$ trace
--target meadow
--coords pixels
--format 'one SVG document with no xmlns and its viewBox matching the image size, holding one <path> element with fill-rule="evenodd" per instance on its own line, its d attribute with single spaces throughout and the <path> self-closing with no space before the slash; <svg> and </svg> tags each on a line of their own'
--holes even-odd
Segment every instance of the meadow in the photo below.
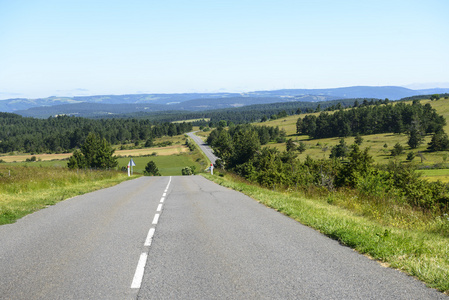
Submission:
<svg viewBox="0 0 449 300">
<path fill-rule="evenodd" d="M 410 163 L 406 160 L 408 152 L 413 152 L 418 155 L 411 162 L 417 164 L 418 168 L 435 167 L 433 166 L 449 163 L 449 151 L 431 152 L 427 150 L 428 144 L 431 139 L 430 135 L 425 136 L 422 144 L 416 149 L 411 150 L 407 144 L 408 136 L 405 134 L 399 134 L 388 133 L 382 134 L 362 135 L 363 141 L 361 148 L 369 148 L 369 154 L 373 157 L 375 164 L 386 164 L 390 161 L 397 161 L 405 163 Z M 339 143 L 340 138 L 309 139 L 308 136 L 296 134 L 296 122 L 299 117 L 303 118 L 306 114 L 302 115 L 296 115 L 260 123 L 253 123 L 253 125 L 276 126 L 286 131 L 287 139 L 293 139 L 296 143 L 303 142 L 306 146 L 306 150 L 302 153 L 298 155 L 298 159 L 304 160 L 308 154 L 312 159 L 324 159 L 329 158 L 331 148 Z M 437 101 L 423 100 L 419 101 L 422 104 L 430 103 L 432 107 L 436 109 L 437 113 L 445 117 L 446 120 L 449 120 L 449 99 L 443 98 Z M 422 172 L 425 177 L 429 176 L 429 180 L 440 180 L 444 182 L 449 182 L 449 169 L 447 172 L 441 171 L 437 175 L 426 171 Z M 390 154 L 393 147 L 396 143 L 400 143 L 404 148 L 404 153 L 393 158 Z M 283 152 L 286 148 L 285 143 L 271 143 L 266 146 L 276 148 Z M 345 141 L 347 145 L 351 145 L 354 141 L 354 137 L 346 137 Z M 449 133 L 449 122 L 444 127 L 445 132 Z M 320 113 L 312 113 L 317 116 Z"/>
<path fill-rule="evenodd" d="M 136 165 L 132 170 L 136 173 L 143 174 L 145 167 L 149 161 L 154 161 L 160 172 L 162 176 L 173 176 L 182 175 L 181 170 L 185 167 L 195 166 L 197 172 L 207 168 L 207 165 L 200 154 L 196 153 L 186 153 L 182 154 L 161 156 L 146 156 L 132 157 L 132 158 Z M 122 157 L 118 159 L 119 167 L 126 167 L 130 161 L 130 157 Z"/>
</svg>

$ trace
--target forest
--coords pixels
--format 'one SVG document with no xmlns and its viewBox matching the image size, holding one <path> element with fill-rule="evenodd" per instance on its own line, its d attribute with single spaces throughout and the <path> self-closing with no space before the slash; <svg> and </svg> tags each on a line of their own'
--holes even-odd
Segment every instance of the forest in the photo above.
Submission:
<svg viewBox="0 0 449 300">
<path fill-rule="evenodd" d="M 344 108 L 351 107 L 356 102 L 366 103 L 366 105 L 373 105 L 378 102 L 383 104 L 385 100 L 375 99 L 358 98 L 356 99 L 348 99 L 314 102 L 301 102 L 297 101 L 266 104 L 258 104 L 245 106 L 237 108 L 230 108 L 196 112 L 175 111 L 157 112 L 144 112 L 120 115 L 120 117 L 145 118 L 164 122 L 168 122 L 180 120 L 203 119 L 208 119 L 211 121 L 205 122 L 199 121 L 193 124 L 214 127 L 221 120 L 225 120 L 230 123 L 238 124 L 256 122 L 275 118 L 280 114 L 295 115 L 317 111 L 315 109 L 332 111 L 338 108 Z"/>
<path fill-rule="evenodd" d="M 393 133 L 407 133 L 414 129 L 418 131 L 423 135 L 441 131 L 446 122 L 443 116 L 439 116 L 429 103 L 424 105 L 420 104 L 418 100 L 414 100 L 412 105 L 408 105 L 403 102 L 385 105 L 363 106 L 358 106 L 348 110 L 339 110 L 331 114 L 325 112 L 321 112 L 318 117 L 314 115 L 308 115 L 303 118 L 299 118 L 297 124 L 297 133 L 308 135 L 312 138 L 345 137 L 358 134 L 363 135 L 392 132 Z"/>
<path fill-rule="evenodd" d="M 314 112 L 320 112 L 319 116 L 309 115 L 298 119 L 297 128 L 297 134 L 306 134 L 313 138 L 333 137 L 337 136 L 342 137 L 359 134 L 369 134 L 385 132 L 402 133 L 408 131 L 412 122 L 420 133 L 426 134 L 436 132 L 445 124 L 444 118 L 436 115 L 430 104 L 422 105 L 415 99 L 412 106 L 401 102 L 393 104 L 387 99 L 383 100 L 375 99 L 345 99 L 332 101 L 314 102 L 291 102 L 255 105 L 247 106 L 239 108 L 200 112 L 181 112 L 177 111 L 154 114 L 133 114 L 134 118 L 120 118 L 90 119 L 65 115 L 43 119 L 24 117 L 11 113 L 0 113 L 0 153 L 6 153 L 16 151 L 31 153 L 54 153 L 67 152 L 80 147 L 90 131 L 95 133 L 112 145 L 151 139 L 167 135 L 172 136 L 190 131 L 192 126 L 217 127 L 224 120 L 228 125 L 267 121 L 291 115 L 297 115 Z M 273 134 L 267 132 L 271 129 L 260 127 L 261 144 L 265 144 L 271 140 L 281 142 L 285 140 L 280 132 Z M 189 123 L 170 123 L 176 120 L 190 120 L 200 119 Z M 348 110 L 344 108 L 355 108 Z"/>
<path fill-rule="evenodd" d="M 67 116 L 61 116 L 44 119 L 27 118 L 11 113 L 0 113 L 0 126 L 2 129 L 0 132 L 0 152 L 5 153 L 16 151 L 31 153 L 54 153 L 69 152 L 74 149 L 79 148 L 84 142 L 89 133 L 94 133 L 103 138 L 109 143 L 113 145 L 128 142 L 134 142 L 139 140 L 150 141 L 155 138 L 165 136 L 172 136 L 182 134 L 192 130 L 192 124 L 183 122 L 181 123 L 157 122 L 143 119 L 111 119 L 95 120 L 83 118 Z"/>
<path fill-rule="evenodd" d="M 228 124 L 239 124 L 274 119 L 285 116 L 298 114 L 320 110 L 325 110 L 329 111 L 352 106 L 360 100 L 366 106 L 384 103 L 389 100 L 367 99 L 346 99 L 333 101 L 315 102 L 294 102 L 278 103 L 247 106 L 239 108 L 200 112 L 184 112 L 176 111 L 152 114 L 145 113 L 127 115 L 121 117 L 91 119 L 64 115 L 42 119 L 26 117 L 11 113 L 0 113 L 0 125 L 2 129 L 0 133 L 0 153 L 5 153 L 16 151 L 31 153 L 56 153 L 67 152 L 80 147 L 90 132 L 95 133 L 112 145 L 151 139 L 167 135 L 172 136 L 191 131 L 193 125 L 208 127 L 218 127 L 221 120 L 226 120 Z M 207 121 L 203 120 L 187 123 L 170 123 L 174 121 L 190 120 L 203 118 L 211 119 Z"/>
</svg>

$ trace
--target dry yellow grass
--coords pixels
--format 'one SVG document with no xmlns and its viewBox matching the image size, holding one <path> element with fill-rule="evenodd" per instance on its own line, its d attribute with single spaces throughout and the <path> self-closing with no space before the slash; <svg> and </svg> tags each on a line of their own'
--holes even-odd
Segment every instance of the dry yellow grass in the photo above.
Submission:
<svg viewBox="0 0 449 300">
<path fill-rule="evenodd" d="M 199 118 L 195 119 L 184 120 L 178 121 L 174 121 L 171 123 L 181 123 L 185 122 L 186 123 L 200 121 L 204 121 L 202 120 L 209 122 L 210 120 L 210 118 Z"/>
<path fill-rule="evenodd" d="M 115 150 L 115 155 L 120 156 L 139 156 L 150 155 L 154 153 L 161 156 L 167 155 L 171 155 L 184 153 L 189 151 L 187 147 L 183 145 L 176 145 L 164 147 L 144 148 L 140 149 L 120 150 Z M 8 163 L 13 162 L 23 162 L 29 159 L 33 156 L 35 156 L 37 160 L 45 161 L 58 160 L 63 160 L 69 158 L 73 153 L 65 153 L 63 154 L 40 154 L 32 155 L 28 154 L 12 155 L 0 156 L 0 159 Z"/>
<path fill-rule="evenodd" d="M 6 162 L 22 162 L 26 160 L 26 159 L 30 159 L 33 156 L 35 156 L 37 160 L 47 161 L 54 160 L 61 160 L 69 158 L 72 154 L 70 153 L 64 153 L 62 154 L 40 154 L 32 155 L 28 154 L 12 155 L 8 155 L 0 156 L 0 160 L 1 159 Z"/>
<path fill-rule="evenodd" d="M 183 153 L 189 151 L 187 147 L 183 145 L 176 145 L 172 146 L 163 147 L 147 148 L 139 149 L 121 150 L 117 150 L 114 155 L 121 156 L 140 156 L 149 155 L 155 153 L 160 156 L 167 155 L 171 155 Z"/>
</svg>

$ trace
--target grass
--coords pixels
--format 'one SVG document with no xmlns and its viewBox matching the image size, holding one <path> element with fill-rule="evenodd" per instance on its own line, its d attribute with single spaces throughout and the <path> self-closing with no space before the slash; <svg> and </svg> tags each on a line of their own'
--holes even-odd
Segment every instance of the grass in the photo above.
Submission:
<svg viewBox="0 0 449 300">
<path fill-rule="evenodd" d="M 422 153 L 422 159 L 416 155 L 413 162 L 418 164 L 418 166 L 430 166 L 443 163 L 448 159 L 449 151 L 433 152 L 427 152 L 428 143 L 432 140 L 430 135 L 426 136 L 422 144 L 416 149 L 410 149 L 407 143 L 409 137 L 405 134 L 397 134 L 388 133 L 384 134 L 363 135 L 364 140 L 361 146 L 363 148 L 370 148 L 369 153 L 377 164 L 385 164 L 392 160 L 397 160 L 405 163 L 408 152 L 418 153 L 418 151 Z M 302 114 L 265 122 L 263 123 L 253 123 L 253 125 L 279 126 L 280 129 L 284 129 L 287 134 L 287 138 L 291 138 L 297 142 L 302 141 L 306 146 L 306 151 L 298 155 L 298 159 L 303 160 L 308 155 L 314 159 L 318 159 L 329 158 L 331 148 L 339 143 L 340 138 L 310 139 L 305 135 L 298 136 L 296 133 L 296 122 L 299 116 L 303 118 L 306 114 Z M 437 113 L 445 117 L 447 123 L 444 128 L 446 132 L 449 132 L 449 99 L 443 98 L 437 101 L 423 100 L 419 101 L 422 104 L 430 103 L 432 107 L 436 109 Z M 396 157 L 392 157 L 390 154 L 393 147 L 398 141 L 405 149 L 404 153 Z M 277 148 L 281 151 L 285 150 L 285 143 L 275 144 L 266 145 Z M 345 140 L 347 145 L 354 143 L 354 137 L 347 137 Z M 438 180 L 433 176 L 429 176 L 429 180 Z M 448 179 L 441 176 L 442 181 L 448 182 Z M 317 116 L 320 113 L 312 113 Z"/>
<path fill-rule="evenodd" d="M 50 167 L 65 167 L 67 164 L 66 158 L 67 160 L 73 153 L 65 153 L 61 154 L 24 154 L 6 155 L 0 156 L 0 159 L 4 161 L 8 165 L 12 164 L 15 165 L 41 166 Z M 163 138 L 157 140 L 158 143 L 170 140 L 175 145 L 164 147 L 160 147 L 142 148 L 121 150 L 115 149 L 114 155 L 121 157 L 130 157 L 145 156 L 155 154 L 158 156 L 168 156 L 180 154 L 188 152 L 188 148 L 180 142 L 185 142 L 185 138 L 181 136 L 176 136 L 171 139 Z M 36 161 L 32 162 L 26 162 L 27 159 L 31 159 L 34 155 L 36 157 Z M 129 144 L 129 148 L 133 145 Z M 118 146 L 114 147 L 118 149 Z"/>
<path fill-rule="evenodd" d="M 67 160 L 45 160 L 32 162 L 0 163 L 0 225 L 10 223 L 26 215 L 71 197 L 114 185 L 120 182 L 143 174 L 146 164 L 151 160 L 155 162 L 161 174 L 166 176 L 175 175 L 182 175 L 181 170 L 185 167 L 195 166 L 198 173 L 208 166 L 207 162 L 198 149 L 187 153 L 187 147 L 178 145 L 160 148 L 137 149 L 118 151 L 116 152 L 123 155 L 132 155 L 136 165 L 133 169 L 135 176 L 127 177 L 127 172 L 107 171 L 71 170 L 67 169 Z M 119 169 L 126 167 L 130 159 L 129 157 L 118 157 Z M 135 156 L 143 153 L 147 155 L 154 152 L 159 154 L 155 156 Z"/>
<path fill-rule="evenodd" d="M 261 123 L 253 123 L 253 125 L 263 125 L 270 126 L 274 127 L 279 126 L 280 129 L 284 129 L 288 136 L 292 136 L 296 135 L 296 122 L 299 116 L 302 118 L 307 115 L 315 115 L 317 116 L 321 113 L 313 113 L 309 114 L 294 115 L 282 118 Z M 442 98 L 437 101 L 431 101 L 428 99 L 422 100 L 419 102 L 423 105 L 430 103 L 433 108 L 435 108 L 436 112 L 441 115 L 445 117 L 446 120 L 449 120 L 449 99 Z M 445 132 L 449 133 L 449 121 L 444 128 Z M 333 113 L 332 111 L 327 113 Z M 407 103 L 411 103 L 411 101 Z M 392 102 L 393 104 L 396 102 Z"/>
<path fill-rule="evenodd" d="M 35 156 L 37 160 L 44 161 L 60 160 L 67 159 L 73 154 L 71 153 L 63 153 L 59 154 L 37 154 L 33 155 L 29 154 L 5 155 L 0 156 L 0 159 L 7 163 L 12 162 L 23 162 L 27 159 L 29 159 L 33 156 Z"/>
<path fill-rule="evenodd" d="M 133 172 L 143 174 L 145 167 L 149 161 L 154 161 L 160 172 L 164 176 L 171 176 L 182 175 L 181 171 L 183 167 L 191 166 L 195 166 L 197 171 L 200 171 L 208 166 L 207 165 L 201 155 L 197 153 L 187 153 L 183 154 L 174 155 L 166 156 L 160 156 L 138 157 L 133 157 L 133 159 L 136 164 L 133 168 Z M 119 167 L 126 166 L 131 158 L 118 158 Z"/>
<path fill-rule="evenodd" d="M 140 156 L 149 155 L 155 153 L 160 156 L 161 155 L 165 156 L 183 153 L 188 151 L 187 147 L 183 145 L 176 145 L 172 146 L 163 147 L 145 148 L 139 149 L 121 150 L 117 150 L 114 155 L 121 156 Z"/>
<path fill-rule="evenodd" d="M 328 199 L 312 199 L 305 197 L 303 193 L 291 191 L 287 192 L 279 192 L 266 189 L 250 184 L 239 178 L 228 174 L 221 176 L 212 176 L 205 173 L 205 177 L 221 185 L 237 190 L 278 211 L 306 225 L 314 228 L 332 238 L 338 240 L 341 244 L 351 247 L 361 253 L 392 267 L 403 271 L 423 281 L 430 287 L 435 288 L 445 293 L 449 292 L 449 245 L 449 237 L 423 230 L 399 228 L 391 225 L 384 225 L 359 213 L 329 203 Z M 449 227 L 449 219 L 446 215 L 444 219 L 440 219 L 441 225 Z"/>
<path fill-rule="evenodd" d="M 407 144 L 408 138 L 406 134 L 397 134 L 388 133 L 384 134 L 363 135 L 364 140 L 361 146 L 362 149 L 369 148 L 369 153 L 373 158 L 375 163 L 381 164 L 385 164 L 392 160 L 406 161 L 407 154 L 412 151 L 416 154 L 419 150 L 423 156 L 423 162 L 417 155 L 412 162 L 416 162 L 419 165 L 432 165 L 445 162 L 445 152 L 427 152 L 427 143 L 430 142 L 431 137 L 429 136 L 425 137 L 424 143 L 420 145 L 417 149 L 410 149 Z M 290 136 L 296 143 L 303 142 L 306 146 L 306 150 L 302 153 L 298 155 L 298 159 L 304 160 L 308 154 L 312 159 L 325 159 L 329 158 L 332 147 L 338 144 L 341 138 L 308 139 L 306 136 Z M 404 153 L 396 157 L 390 155 L 392 147 L 398 142 L 405 147 Z M 285 143 L 273 143 L 265 146 L 278 148 L 281 152 L 285 150 Z M 344 139 L 348 146 L 354 143 L 354 137 L 348 137 Z M 386 143 L 387 147 L 383 147 Z"/>
<path fill-rule="evenodd" d="M 196 119 L 183 120 L 179 121 L 174 121 L 171 123 L 183 123 L 183 122 L 187 123 L 191 122 L 204 121 L 209 122 L 210 120 L 210 118 L 198 118 Z"/>
<path fill-rule="evenodd" d="M 83 171 L 79 170 L 71 171 L 66 168 L 13 166 L 0 165 L 0 225 L 10 223 L 26 215 L 66 199 L 82 194 L 114 185 L 128 179 L 125 173 L 113 171 Z"/>
<path fill-rule="evenodd" d="M 447 99 L 441 98 L 441 99 L 437 101 L 423 100 L 421 102 L 424 106 L 426 103 L 430 103 L 432 107 L 436 109 L 437 113 L 444 116 L 447 121 L 449 120 L 449 99 Z M 444 126 L 444 131 L 447 133 L 449 133 L 449 123 L 448 121 L 445 127 Z"/>
<path fill-rule="evenodd" d="M 128 150 L 119 150 L 115 152 L 118 156 L 118 170 L 125 169 L 131 158 L 133 159 L 137 166 L 133 167 L 133 173 L 143 174 L 146 165 L 150 160 L 155 162 L 160 172 L 163 176 L 182 175 L 181 172 L 182 168 L 189 166 L 195 166 L 197 171 L 207 168 L 208 164 L 206 160 L 201 153 L 197 150 L 193 152 L 189 152 L 187 147 L 182 145 L 175 145 L 177 146 L 172 146 L 157 148 L 134 149 Z M 5 167 L 10 167 L 20 166 L 36 168 L 42 167 L 59 168 L 59 169 L 67 167 L 67 160 L 46 160 L 31 162 L 19 161 L 21 162 L 12 162 L 2 163 L 1 165 Z M 28 156 L 25 158 L 29 158 L 32 156 Z M 155 153 L 157 155 L 151 155 Z"/>
<path fill-rule="evenodd" d="M 425 178 L 430 181 L 435 181 L 439 180 L 445 183 L 449 183 L 449 169 L 432 169 L 428 170 L 420 170 L 420 172 L 422 172 L 424 178 Z"/>
</svg>

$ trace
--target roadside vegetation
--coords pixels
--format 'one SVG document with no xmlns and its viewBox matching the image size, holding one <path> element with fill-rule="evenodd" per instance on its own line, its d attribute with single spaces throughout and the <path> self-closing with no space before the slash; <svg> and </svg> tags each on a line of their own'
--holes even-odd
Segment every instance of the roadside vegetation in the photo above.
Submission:
<svg viewBox="0 0 449 300">
<path fill-rule="evenodd" d="M 353 248 L 359 252 L 379 261 L 384 265 L 399 269 L 421 280 L 431 287 L 446 293 L 449 292 L 449 237 L 441 232 L 447 232 L 449 225 L 449 217 L 445 215 L 433 220 L 424 212 L 411 209 L 397 207 L 396 211 L 386 214 L 378 209 L 383 205 L 378 205 L 366 198 L 362 199 L 352 191 L 345 191 L 330 193 L 325 189 L 306 190 L 293 188 L 285 190 L 266 188 L 248 181 L 231 173 L 221 171 L 215 175 L 204 174 L 203 176 L 219 184 L 241 192 L 274 209 L 302 223 L 315 229 L 349 247 Z M 368 217 L 364 211 L 377 212 L 374 216 Z M 406 217 L 409 212 L 413 216 Z"/>
<path fill-rule="evenodd" d="M 128 179 L 127 175 L 123 172 L 111 171 L 69 170 L 68 168 L 54 167 L 38 167 L 16 166 L 6 165 L 0 164 L 0 225 L 14 222 L 18 219 L 26 215 L 66 199 L 82 194 L 114 185 Z"/>
<path fill-rule="evenodd" d="M 92 132 L 86 139 L 80 150 L 76 150 L 69 159 L 44 161 L 35 156 L 29 155 L 20 158 L 22 159 L 26 157 L 25 161 L 13 163 L 0 163 L 0 225 L 11 223 L 26 215 L 71 197 L 114 185 L 128 179 L 137 177 L 142 175 L 157 176 L 183 175 L 183 170 L 187 168 L 191 171 L 188 175 L 203 171 L 208 165 L 207 160 L 199 150 L 185 136 L 181 135 L 170 138 L 165 137 L 155 141 L 163 146 L 152 148 L 146 148 L 131 146 L 124 150 L 117 150 L 120 156 L 113 155 L 115 150 L 109 143 Z M 127 177 L 127 165 L 132 157 L 136 165 L 133 169 L 134 176 Z M 133 150 L 144 151 L 145 155 L 135 157 Z"/>
<path fill-rule="evenodd" d="M 386 100 L 361 101 L 347 106 L 335 104 L 324 107 L 307 108 L 307 115 L 300 108 L 292 114 L 282 111 L 269 115 L 258 112 L 259 120 L 252 124 L 235 124 L 227 119 L 215 122 L 208 120 L 196 120 L 201 125 L 199 135 L 211 145 L 219 159 L 216 163 L 215 176 L 204 175 L 221 184 L 243 192 L 269 206 L 367 255 L 419 278 L 432 287 L 449 293 L 449 186 L 448 135 L 449 99 L 425 99 L 421 98 L 402 103 L 393 103 Z M 104 133 L 84 132 L 85 137 L 79 141 L 77 157 L 72 158 L 73 172 L 67 169 L 67 158 L 72 154 L 65 154 L 66 160 L 45 161 L 43 154 L 29 154 L 20 158 L 21 163 L 12 163 L 14 155 L 0 157 L 5 163 L 0 164 L 0 224 L 11 222 L 24 215 L 72 196 L 119 182 L 127 179 L 127 164 L 131 158 L 135 161 L 134 174 L 159 175 L 189 175 L 201 172 L 209 166 L 208 161 L 195 144 L 181 134 L 192 126 L 185 123 L 152 125 L 146 121 L 119 121 L 126 126 L 130 133 L 121 141 L 118 130 L 111 144 Z M 89 151 L 83 152 L 85 142 L 105 146 L 98 148 L 109 157 L 96 163 L 101 168 L 110 168 L 121 172 L 90 171 L 95 165 L 87 165 Z M 64 117 L 46 120 L 53 123 L 75 121 L 75 118 Z M 25 151 L 27 145 L 26 139 L 19 138 L 24 143 L 16 151 Z M 3 147 L 13 144 L 10 136 Z M 25 123 L 32 121 L 19 119 Z"/>
<path fill-rule="evenodd" d="M 250 125 L 233 125 L 212 130 L 207 139 L 220 159 L 215 163 L 221 175 L 213 179 L 241 191 L 305 224 L 311 226 L 361 252 L 417 277 L 433 287 L 445 292 L 449 292 L 449 252 L 449 186 L 444 182 L 437 180 L 446 174 L 449 145 L 445 131 L 447 114 L 441 115 L 428 103 L 423 105 L 416 101 L 406 103 L 393 104 L 387 103 L 369 107 L 341 109 L 332 114 L 319 112 L 294 118 L 286 117 L 267 122 Z M 361 132 L 350 123 L 357 119 L 356 110 L 375 115 L 362 117 L 366 131 Z M 423 179 L 420 169 L 428 169 L 424 171 L 436 180 Z M 443 137 L 439 147 L 433 147 L 436 135 Z M 387 130 L 379 132 L 375 131 L 375 125 Z M 448 99 L 439 99 L 440 108 L 445 107 L 440 103 Z M 392 122 L 381 123 L 378 118 Z M 373 153 L 372 144 L 377 146 Z M 365 123 L 367 118 L 373 123 Z M 344 127 L 347 132 L 339 132 Z"/>
</svg>

